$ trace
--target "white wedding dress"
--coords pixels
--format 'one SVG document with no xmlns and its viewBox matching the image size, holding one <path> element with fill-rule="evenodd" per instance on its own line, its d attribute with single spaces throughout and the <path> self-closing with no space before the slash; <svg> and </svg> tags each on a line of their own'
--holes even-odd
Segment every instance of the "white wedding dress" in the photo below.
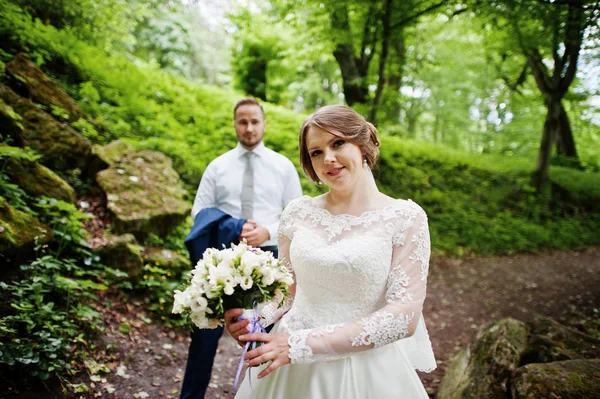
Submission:
<svg viewBox="0 0 600 399">
<path fill-rule="evenodd" d="M 252 382 L 247 375 L 235 398 L 275 399 L 306 398 L 316 399 L 429 398 L 415 370 L 430 371 L 437 367 L 421 311 L 426 292 L 430 245 L 426 213 L 415 202 L 400 200 L 385 209 L 366 212 L 360 216 L 334 215 L 314 205 L 310 197 L 304 196 L 290 203 L 281 217 L 279 232 L 279 255 L 295 274 L 296 296 L 282 308 L 267 305 L 262 313 L 265 323 L 276 322 L 271 333 L 288 332 L 291 364 L 284 365 L 260 381 L 256 377 L 260 371 L 257 367 L 252 370 Z"/>
</svg>

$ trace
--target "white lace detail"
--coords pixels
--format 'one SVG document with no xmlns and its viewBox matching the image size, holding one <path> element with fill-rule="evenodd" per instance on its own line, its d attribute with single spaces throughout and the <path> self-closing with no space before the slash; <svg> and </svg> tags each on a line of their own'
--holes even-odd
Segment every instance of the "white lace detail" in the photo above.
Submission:
<svg viewBox="0 0 600 399">
<path fill-rule="evenodd" d="M 387 285 L 386 302 L 389 304 L 398 301 L 402 303 L 407 303 L 413 301 L 413 296 L 407 289 L 410 279 L 400 264 L 391 271 L 389 276 Z"/>
<path fill-rule="evenodd" d="M 371 345 L 378 347 L 388 344 L 406 336 L 408 333 L 408 327 L 414 316 L 410 315 L 399 314 L 396 318 L 392 313 L 384 312 L 375 312 L 371 317 L 362 319 L 359 323 L 364 326 L 363 331 L 357 336 L 351 339 L 352 346 Z"/>
<path fill-rule="evenodd" d="M 285 313 L 291 309 L 293 302 L 293 297 L 286 297 L 283 302 L 279 306 L 279 301 L 276 299 L 267 303 L 261 311 L 260 316 L 260 325 L 265 328 L 268 326 L 273 324 L 279 320 Z"/>
<path fill-rule="evenodd" d="M 421 280 L 424 281 L 426 280 L 428 273 L 429 260 L 430 252 L 430 241 L 428 232 L 427 221 L 426 217 L 421 223 L 419 229 L 418 234 L 412 236 L 411 241 L 413 243 L 416 245 L 414 251 L 409 258 L 412 263 L 419 262 L 421 270 Z"/>
<path fill-rule="evenodd" d="M 430 246 L 426 215 L 419 205 L 411 201 L 398 200 L 395 204 L 380 210 L 369 211 L 359 216 L 343 215 L 331 215 L 327 210 L 313 206 L 310 197 L 305 196 L 291 202 L 282 214 L 279 231 L 280 255 L 288 265 L 290 259 L 296 284 L 294 301 L 290 310 L 282 316 L 275 328 L 289 333 L 290 357 L 293 364 L 337 359 L 396 341 L 406 341 L 414 367 L 435 368 L 435 361 L 427 332 L 415 327 L 420 323 L 422 307 L 426 292 L 426 280 Z"/>
<path fill-rule="evenodd" d="M 308 336 L 311 332 L 310 330 L 300 330 L 289 333 L 288 343 L 290 347 L 288 356 L 292 364 L 304 364 L 313 362 L 313 356 L 312 349 L 306 344 L 306 340 Z"/>
</svg>

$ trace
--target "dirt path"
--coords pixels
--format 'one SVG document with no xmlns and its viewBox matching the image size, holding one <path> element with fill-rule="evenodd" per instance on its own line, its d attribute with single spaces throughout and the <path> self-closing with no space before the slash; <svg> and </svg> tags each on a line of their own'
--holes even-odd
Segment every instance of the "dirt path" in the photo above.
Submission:
<svg viewBox="0 0 600 399">
<path fill-rule="evenodd" d="M 433 397 L 452 355 L 465 346 L 478 326 L 490 321 L 509 316 L 526 321 L 538 314 L 552 317 L 563 323 L 576 326 L 582 319 L 596 317 L 600 307 L 600 246 L 580 252 L 567 251 L 548 254 L 477 258 L 469 260 L 439 260 L 432 263 L 425 309 L 427 325 L 439 365 L 438 369 L 429 374 L 420 374 L 429 394 Z M 178 398 L 184 368 L 189 338 L 185 330 L 169 330 L 156 323 L 148 323 L 148 316 L 139 302 L 123 303 L 117 300 L 103 311 L 108 329 L 98 344 L 106 349 L 102 358 L 109 372 L 98 372 L 92 381 L 86 374 L 78 379 L 86 384 L 91 390 L 76 397 L 143 398 Z M 233 398 L 233 380 L 240 350 L 231 338 L 225 336 L 221 341 L 210 386 L 206 399 Z M 44 395 L 39 390 L 35 396 L 26 390 L 19 392 L 18 386 L 4 393 L 7 397 L 65 397 L 51 391 Z M 124 333 L 118 330 L 122 322 L 131 325 L 131 331 Z M 127 320 L 123 314 L 131 315 Z"/>
</svg>

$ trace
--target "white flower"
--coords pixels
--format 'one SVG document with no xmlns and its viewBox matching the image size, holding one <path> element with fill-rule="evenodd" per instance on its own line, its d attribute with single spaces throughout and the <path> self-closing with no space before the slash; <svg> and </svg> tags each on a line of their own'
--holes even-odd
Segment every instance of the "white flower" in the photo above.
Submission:
<svg viewBox="0 0 600 399">
<path fill-rule="evenodd" d="M 272 284 L 275 280 L 275 273 L 273 269 L 269 268 L 264 268 L 263 271 L 263 276 L 261 281 L 262 285 L 268 286 Z"/>
<path fill-rule="evenodd" d="M 233 285 L 227 284 L 225 284 L 224 289 L 224 293 L 227 295 L 232 295 L 234 293 L 234 289 Z"/>
<path fill-rule="evenodd" d="M 260 257 L 255 253 L 247 252 L 242 255 L 240 264 L 242 271 L 243 275 L 251 275 L 253 270 L 259 267 L 260 263 Z"/>
<path fill-rule="evenodd" d="M 185 308 L 189 307 L 189 296 L 187 292 L 182 292 L 179 290 L 175 290 L 174 293 L 174 303 L 172 313 L 177 314 L 179 314 L 183 312 Z"/>
<path fill-rule="evenodd" d="M 206 317 L 204 313 L 192 313 L 191 315 L 191 319 L 194 324 L 199 328 L 201 329 L 210 327 L 209 326 L 209 321 Z"/>
<path fill-rule="evenodd" d="M 190 301 L 190 307 L 192 312 L 195 313 L 202 312 L 203 314 L 208 304 L 208 302 L 206 298 L 202 296 L 195 296 L 197 297 L 193 297 Z"/>
<path fill-rule="evenodd" d="M 251 277 L 249 276 L 243 276 L 241 280 L 240 285 L 243 290 L 247 290 L 251 288 L 253 284 L 253 281 Z"/>
</svg>

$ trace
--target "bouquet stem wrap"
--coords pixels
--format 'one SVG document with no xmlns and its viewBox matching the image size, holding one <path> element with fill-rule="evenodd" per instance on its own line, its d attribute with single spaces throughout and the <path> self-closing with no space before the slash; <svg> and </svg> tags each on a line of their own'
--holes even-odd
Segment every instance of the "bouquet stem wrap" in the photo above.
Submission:
<svg viewBox="0 0 600 399">
<path fill-rule="evenodd" d="M 259 305 L 255 302 L 253 309 L 247 310 L 249 309 L 244 310 L 244 314 L 242 316 L 238 317 L 238 321 L 245 320 L 250 320 L 249 329 L 248 334 L 257 333 L 266 333 L 266 330 L 260 325 L 259 320 Z M 234 393 L 237 393 L 237 389 L 239 388 L 239 381 L 245 360 L 246 354 L 251 347 L 252 350 L 256 348 L 258 342 L 254 341 L 255 342 L 246 342 L 240 360 L 237 370 L 235 379 L 234 384 Z M 249 368 L 249 378 L 251 378 L 251 368 Z"/>
</svg>

